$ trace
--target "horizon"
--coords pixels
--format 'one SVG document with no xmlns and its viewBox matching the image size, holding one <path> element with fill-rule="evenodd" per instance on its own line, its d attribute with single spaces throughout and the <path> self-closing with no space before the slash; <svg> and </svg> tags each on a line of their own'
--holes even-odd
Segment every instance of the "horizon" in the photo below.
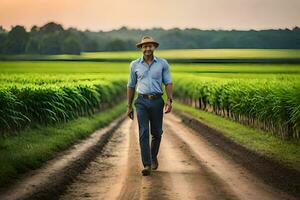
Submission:
<svg viewBox="0 0 300 200">
<path fill-rule="evenodd" d="M 287 30 L 292 30 L 295 28 L 300 28 L 300 26 L 294 25 L 296 26 L 287 27 L 269 28 L 253 29 L 255 28 L 243 29 L 238 29 L 234 28 L 228 29 L 212 29 L 214 28 L 208 29 L 203 29 L 196 27 L 172 27 L 168 28 L 160 27 L 157 26 L 157 27 L 142 28 L 138 27 L 129 27 L 125 25 L 113 28 L 109 30 L 100 30 L 102 29 L 97 30 L 83 29 L 76 27 L 72 26 L 68 26 L 68 27 L 62 23 L 55 21 L 48 21 L 43 24 L 39 25 L 36 25 L 34 24 L 29 27 L 26 26 L 21 24 L 17 24 L 11 25 L 11 27 L 9 29 L 5 27 L 1 24 L 0 25 L 4 30 L 9 32 L 10 31 L 12 27 L 19 26 L 23 26 L 28 32 L 30 31 L 32 27 L 37 26 L 37 27 L 41 27 L 49 23 L 55 23 L 60 25 L 66 30 L 70 28 L 73 28 L 79 31 L 86 32 L 84 31 L 97 32 L 107 32 L 119 30 L 123 28 L 125 28 L 129 30 L 143 30 L 141 31 L 156 29 L 162 29 L 168 31 L 166 30 L 178 29 L 182 30 L 195 29 L 203 31 L 254 31 L 273 30 L 284 30 L 289 29 Z"/>
</svg>

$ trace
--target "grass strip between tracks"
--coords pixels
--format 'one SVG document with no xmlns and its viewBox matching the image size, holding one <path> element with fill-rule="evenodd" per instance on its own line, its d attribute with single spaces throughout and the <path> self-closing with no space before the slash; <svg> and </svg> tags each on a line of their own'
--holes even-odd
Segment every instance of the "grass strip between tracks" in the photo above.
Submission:
<svg viewBox="0 0 300 200">
<path fill-rule="evenodd" d="M 205 112 L 183 104 L 182 103 L 174 102 L 174 109 L 185 112 L 195 117 L 208 126 L 213 128 L 224 134 L 224 136 L 252 151 L 256 152 L 261 155 L 265 156 L 282 164 L 287 167 L 292 168 L 298 170 L 300 169 L 300 141 L 283 140 L 271 134 L 271 133 L 259 130 L 240 124 L 229 119 L 224 118 L 216 115 L 212 113 Z"/>
<path fill-rule="evenodd" d="M 38 168 L 46 161 L 52 158 L 54 158 L 56 153 L 65 150 L 80 140 L 86 138 L 96 130 L 107 125 L 126 110 L 126 101 L 122 101 L 122 102 L 111 108 L 103 111 L 92 116 L 79 118 L 63 124 L 59 124 L 49 127 L 42 127 L 42 126 L 25 130 L 17 136 L 14 136 L 0 139 L 0 186 L 4 186 L 14 179 L 19 177 L 23 173 L 29 170 Z"/>
</svg>

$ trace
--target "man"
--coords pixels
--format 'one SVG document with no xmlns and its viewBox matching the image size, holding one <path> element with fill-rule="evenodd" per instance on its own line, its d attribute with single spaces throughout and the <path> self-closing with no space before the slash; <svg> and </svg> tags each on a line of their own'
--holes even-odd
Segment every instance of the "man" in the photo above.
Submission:
<svg viewBox="0 0 300 200">
<path fill-rule="evenodd" d="M 172 106 L 172 84 L 168 62 L 164 59 L 154 56 L 154 50 L 159 46 L 158 42 L 154 41 L 152 37 L 148 36 L 144 36 L 139 44 L 135 45 L 142 50 L 143 54 L 144 55 L 130 63 L 130 72 L 127 86 L 127 94 L 128 100 L 127 115 L 133 120 L 133 111 L 132 102 L 134 97 L 135 87 L 137 84 L 137 89 L 138 97 L 135 99 L 134 104 L 136 108 L 139 128 L 139 139 L 142 161 L 144 168 L 141 173 L 146 176 L 151 174 L 151 169 L 156 170 L 158 167 L 158 162 L 157 157 L 161 140 L 161 136 L 163 132 L 162 127 L 163 117 L 163 113 L 167 113 L 171 112 Z M 162 83 L 164 83 L 166 92 L 168 97 L 166 103 L 162 97 L 163 92 L 162 87 Z M 150 121 L 151 143 L 151 148 L 149 145 L 149 123 Z"/>
</svg>

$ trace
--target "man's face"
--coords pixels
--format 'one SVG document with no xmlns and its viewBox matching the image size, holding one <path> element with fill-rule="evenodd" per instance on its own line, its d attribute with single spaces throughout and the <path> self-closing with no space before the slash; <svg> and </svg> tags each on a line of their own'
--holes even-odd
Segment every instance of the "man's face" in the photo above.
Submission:
<svg viewBox="0 0 300 200">
<path fill-rule="evenodd" d="M 145 56 L 151 56 L 153 53 L 155 49 L 155 48 L 154 44 L 150 43 L 145 43 L 147 44 L 143 44 L 141 48 L 142 51 Z"/>
</svg>

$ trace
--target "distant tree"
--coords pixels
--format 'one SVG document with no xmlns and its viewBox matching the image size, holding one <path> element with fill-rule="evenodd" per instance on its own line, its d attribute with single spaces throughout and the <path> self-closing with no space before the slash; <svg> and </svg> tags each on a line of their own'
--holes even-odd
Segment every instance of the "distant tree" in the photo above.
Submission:
<svg viewBox="0 0 300 200">
<path fill-rule="evenodd" d="M 122 26 L 118 31 L 128 31 L 128 28 L 126 26 Z"/>
<path fill-rule="evenodd" d="M 35 35 L 40 31 L 39 28 L 39 26 L 38 28 L 35 24 L 34 27 L 33 25 L 30 31 L 31 36 Z"/>
<path fill-rule="evenodd" d="M 62 26 L 63 25 L 58 24 L 54 22 L 50 22 L 44 25 L 45 26 L 40 27 L 40 31 L 44 33 L 52 33 L 63 32 L 64 30 Z"/>
<path fill-rule="evenodd" d="M 61 52 L 61 42 L 60 42 L 58 34 L 46 34 L 48 35 L 44 35 L 41 41 L 40 46 L 40 53 L 45 54 L 60 54 Z"/>
<path fill-rule="evenodd" d="M 40 53 L 40 44 L 39 40 L 35 37 L 31 37 L 28 42 L 26 46 L 26 51 L 24 52 L 32 54 L 36 54 Z"/>
<path fill-rule="evenodd" d="M 82 45 L 77 37 L 73 36 L 68 36 L 63 42 L 62 49 L 62 53 L 67 54 L 75 54 L 79 55 L 82 49 Z"/>
<path fill-rule="evenodd" d="M 176 48 L 176 46 L 180 46 L 181 48 L 185 48 L 186 46 L 186 42 L 189 40 L 185 40 L 186 35 L 185 37 L 184 31 L 181 30 L 177 28 L 173 28 L 175 29 L 171 29 L 162 33 L 160 39 L 162 41 L 161 43 L 162 45 L 160 46 L 164 46 L 166 48 Z"/>
<path fill-rule="evenodd" d="M 106 48 L 107 47 L 106 49 L 110 51 L 110 50 L 112 51 L 125 50 L 126 48 L 126 42 L 120 39 L 115 39 L 111 41 L 107 44 Z"/>
<path fill-rule="evenodd" d="M 295 26 L 292 30 L 296 32 L 300 32 L 300 28 L 296 26 L 296 28 Z"/>
<path fill-rule="evenodd" d="M 15 26 L 8 32 L 0 25 L 0 53 L 9 53 L 13 54 L 22 53 L 32 53 L 53 54 L 68 53 L 77 54 L 83 51 L 91 52 L 94 51 L 112 51 L 137 50 L 135 44 L 140 40 L 143 35 L 149 35 L 155 38 L 160 44 L 159 49 L 172 49 L 195 48 L 265 48 L 269 49 L 276 48 L 300 49 L 300 28 L 297 26 L 291 29 L 284 28 L 280 29 L 254 30 L 243 31 L 239 30 L 202 30 L 194 28 L 178 29 L 180 28 L 165 29 L 157 27 L 150 29 L 131 29 L 124 26 L 120 28 L 109 31 L 100 31 L 94 32 L 89 30 L 81 31 L 75 28 L 64 29 L 62 25 L 54 22 L 50 22 L 40 27 L 34 25 L 28 34 L 23 26 Z"/>
<path fill-rule="evenodd" d="M 14 54 L 24 53 L 26 45 L 29 39 L 29 34 L 28 34 L 23 26 L 14 26 L 9 32 L 6 41 L 4 45 L 4 51 L 5 53 Z"/>
<path fill-rule="evenodd" d="M 110 41 L 109 41 L 106 46 L 106 50 L 109 51 L 115 51 L 126 50 L 126 42 L 124 40 L 118 39 L 114 39 Z"/>
<path fill-rule="evenodd" d="M 95 39 L 93 40 L 89 39 L 84 41 L 83 40 L 84 45 L 83 50 L 89 52 L 94 52 L 98 50 L 98 44 L 96 40 Z"/>
<path fill-rule="evenodd" d="M 113 39 L 106 44 L 106 46 L 105 50 L 110 51 L 118 51 L 127 50 L 131 50 L 135 49 L 135 41 L 133 40 L 124 40 L 116 38 L 117 39 Z"/>
<path fill-rule="evenodd" d="M 0 53 L 4 53 L 4 46 L 6 42 L 7 37 L 7 33 L 2 32 L 1 34 L 0 32 Z"/>
<path fill-rule="evenodd" d="M 4 26 L 0 26 L 0 33 L 5 33 L 7 31 L 2 27 Z"/>
</svg>

